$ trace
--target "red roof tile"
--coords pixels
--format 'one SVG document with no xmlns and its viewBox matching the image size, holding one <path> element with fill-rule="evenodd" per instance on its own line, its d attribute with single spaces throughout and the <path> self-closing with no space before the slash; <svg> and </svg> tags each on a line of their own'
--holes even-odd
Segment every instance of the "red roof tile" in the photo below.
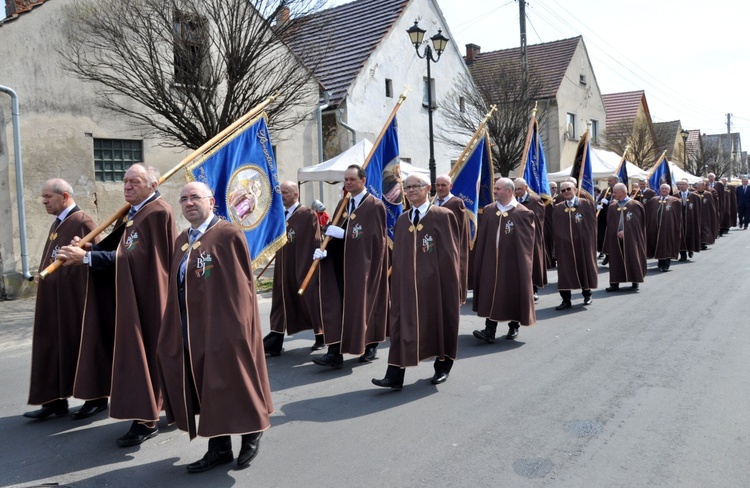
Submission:
<svg viewBox="0 0 750 488">
<path fill-rule="evenodd" d="M 292 49 L 313 72 L 324 88 L 331 92 L 330 104 L 335 107 L 344 100 L 348 89 L 375 49 L 392 27 L 410 0 L 358 0 L 328 9 L 293 21 L 298 24 L 289 44 Z"/>
<path fill-rule="evenodd" d="M 620 122 L 633 122 L 637 115 L 638 109 L 643 102 L 645 108 L 645 93 L 642 89 L 637 91 L 608 94 L 603 94 L 602 97 L 606 113 L 606 126 L 610 127 Z"/>
<path fill-rule="evenodd" d="M 17 18 L 21 15 L 44 3 L 49 0 L 14 0 L 16 1 L 6 2 L 6 18 L 0 21 L 0 26 L 9 21 L 15 20 Z"/>
<path fill-rule="evenodd" d="M 527 46 L 527 61 L 530 75 L 541 83 L 538 98 L 554 98 L 561 84 L 578 45 L 582 40 L 582 36 Z M 491 86 L 491 80 L 497 77 L 498 70 L 505 71 L 516 68 L 520 72 L 521 48 L 508 49 L 493 51 L 476 54 L 468 65 L 472 75 L 479 85 Z"/>
</svg>

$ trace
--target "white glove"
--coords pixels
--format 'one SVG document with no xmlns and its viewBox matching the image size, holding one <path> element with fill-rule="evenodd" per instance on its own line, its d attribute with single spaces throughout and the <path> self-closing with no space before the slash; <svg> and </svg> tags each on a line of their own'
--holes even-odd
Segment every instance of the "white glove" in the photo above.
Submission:
<svg viewBox="0 0 750 488">
<path fill-rule="evenodd" d="M 596 206 L 597 210 L 602 210 L 603 208 L 603 207 L 601 204 Z"/>
<path fill-rule="evenodd" d="M 327 250 L 315 249 L 313 256 L 313 260 L 317 260 L 325 258 L 327 255 Z"/>
<path fill-rule="evenodd" d="M 600 201 L 602 205 L 605 205 L 609 203 L 609 200 L 605 198 L 601 200 Z"/>
<path fill-rule="evenodd" d="M 334 238 L 340 239 L 344 239 L 345 235 L 345 232 L 343 228 L 331 225 L 327 228 L 327 229 L 325 233 L 326 236 L 330 236 Z"/>
</svg>

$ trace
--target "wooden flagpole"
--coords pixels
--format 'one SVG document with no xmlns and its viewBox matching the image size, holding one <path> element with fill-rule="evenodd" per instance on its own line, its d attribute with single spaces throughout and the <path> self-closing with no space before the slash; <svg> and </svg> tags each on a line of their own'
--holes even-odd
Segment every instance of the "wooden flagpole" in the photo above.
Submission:
<svg viewBox="0 0 750 488">
<path fill-rule="evenodd" d="M 536 121 L 535 116 L 537 112 L 537 104 L 535 101 L 535 105 L 532 111 L 531 119 L 529 125 L 525 142 L 524 149 L 521 162 L 519 169 L 517 173 L 519 177 L 523 177 L 523 176 L 527 162 L 528 155 L 530 148 L 531 139 Z"/>
<path fill-rule="evenodd" d="M 578 185 L 578 195 L 579 199 L 581 194 L 582 188 L 582 183 L 585 166 L 585 163 L 588 150 L 587 146 L 588 146 L 589 131 L 588 128 L 583 137 L 583 149 L 582 153 L 581 166 L 579 170 Z"/>
<path fill-rule="evenodd" d="M 185 158 L 176 166 L 161 176 L 157 186 L 162 184 L 162 183 L 220 142 L 272 103 L 281 94 L 277 91 L 229 126 L 213 137 Z M 102 232 L 128 212 L 131 206 L 130 204 L 126 203 L 112 215 L 80 240 L 77 245 L 82 248 Z M 43 279 L 56 270 L 65 262 L 62 260 L 58 259 L 46 268 L 40 273 L 40 277 Z"/>
<path fill-rule="evenodd" d="M 496 105 L 491 105 L 490 111 L 487 113 L 477 129 L 457 160 L 457 162 L 449 172 L 449 175 L 452 179 L 458 173 L 459 173 L 465 164 L 468 157 L 468 153 L 472 150 L 480 138 L 484 136 L 483 133 L 486 125 L 496 109 L 497 109 Z"/>
<path fill-rule="evenodd" d="M 388 129 L 392 121 L 406 97 L 406 94 L 411 90 L 407 88 L 400 96 L 395 106 L 374 143 L 370 152 L 362 165 L 363 171 L 370 162 L 381 141 Z M 319 263 L 319 260 L 314 260 L 305 278 L 298 291 L 298 295 L 302 295 L 311 280 L 314 273 Z M 337 226 L 340 219 L 348 205 L 351 195 L 349 192 L 344 197 L 342 204 L 336 213 L 330 225 Z M 331 238 L 330 236 L 326 236 L 320 248 L 321 251 L 325 250 Z"/>
</svg>

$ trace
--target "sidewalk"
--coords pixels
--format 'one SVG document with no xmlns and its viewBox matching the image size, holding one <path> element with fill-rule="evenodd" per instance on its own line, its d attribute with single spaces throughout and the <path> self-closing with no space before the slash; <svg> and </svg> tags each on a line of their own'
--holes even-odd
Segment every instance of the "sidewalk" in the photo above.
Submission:
<svg viewBox="0 0 750 488">
<path fill-rule="evenodd" d="M 31 343 L 35 306 L 35 298 L 24 298 L 22 299 L 0 301 L 0 330 L 0 352 L 4 352 L 20 348 L 26 346 Z"/>
</svg>

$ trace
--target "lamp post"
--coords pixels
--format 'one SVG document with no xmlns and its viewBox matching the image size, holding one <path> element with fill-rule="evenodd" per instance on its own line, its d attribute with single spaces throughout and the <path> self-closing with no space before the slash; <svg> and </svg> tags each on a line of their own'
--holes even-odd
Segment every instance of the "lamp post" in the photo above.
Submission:
<svg viewBox="0 0 750 488">
<path fill-rule="evenodd" d="M 435 63 L 439 60 L 447 45 L 449 39 L 442 35 L 442 30 L 438 28 L 438 33 L 430 38 L 432 42 L 432 47 L 426 42 L 422 55 L 419 49 L 422 44 L 426 31 L 420 28 L 416 19 L 414 24 L 407 32 L 419 58 L 426 59 L 427 67 L 427 83 L 429 139 L 429 147 L 430 155 L 429 164 L 431 188 L 431 193 L 434 197 L 436 190 L 435 182 L 436 178 L 436 167 L 434 154 L 433 120 L 432 115 L 433 109 L 431 79 L 431 71 L 430 64 Z M 433 48 L 437 56 L 433 58 Z"/>
<path fill-rule="evenodd" d="M 687 153 L 687 140 L 689 133 L 687 130 L 683 129 L 682 131 L 681 129 L 681 136 L 683 140 L 683 169 L 687 171 L 688 170 Z"/>
</svg>

